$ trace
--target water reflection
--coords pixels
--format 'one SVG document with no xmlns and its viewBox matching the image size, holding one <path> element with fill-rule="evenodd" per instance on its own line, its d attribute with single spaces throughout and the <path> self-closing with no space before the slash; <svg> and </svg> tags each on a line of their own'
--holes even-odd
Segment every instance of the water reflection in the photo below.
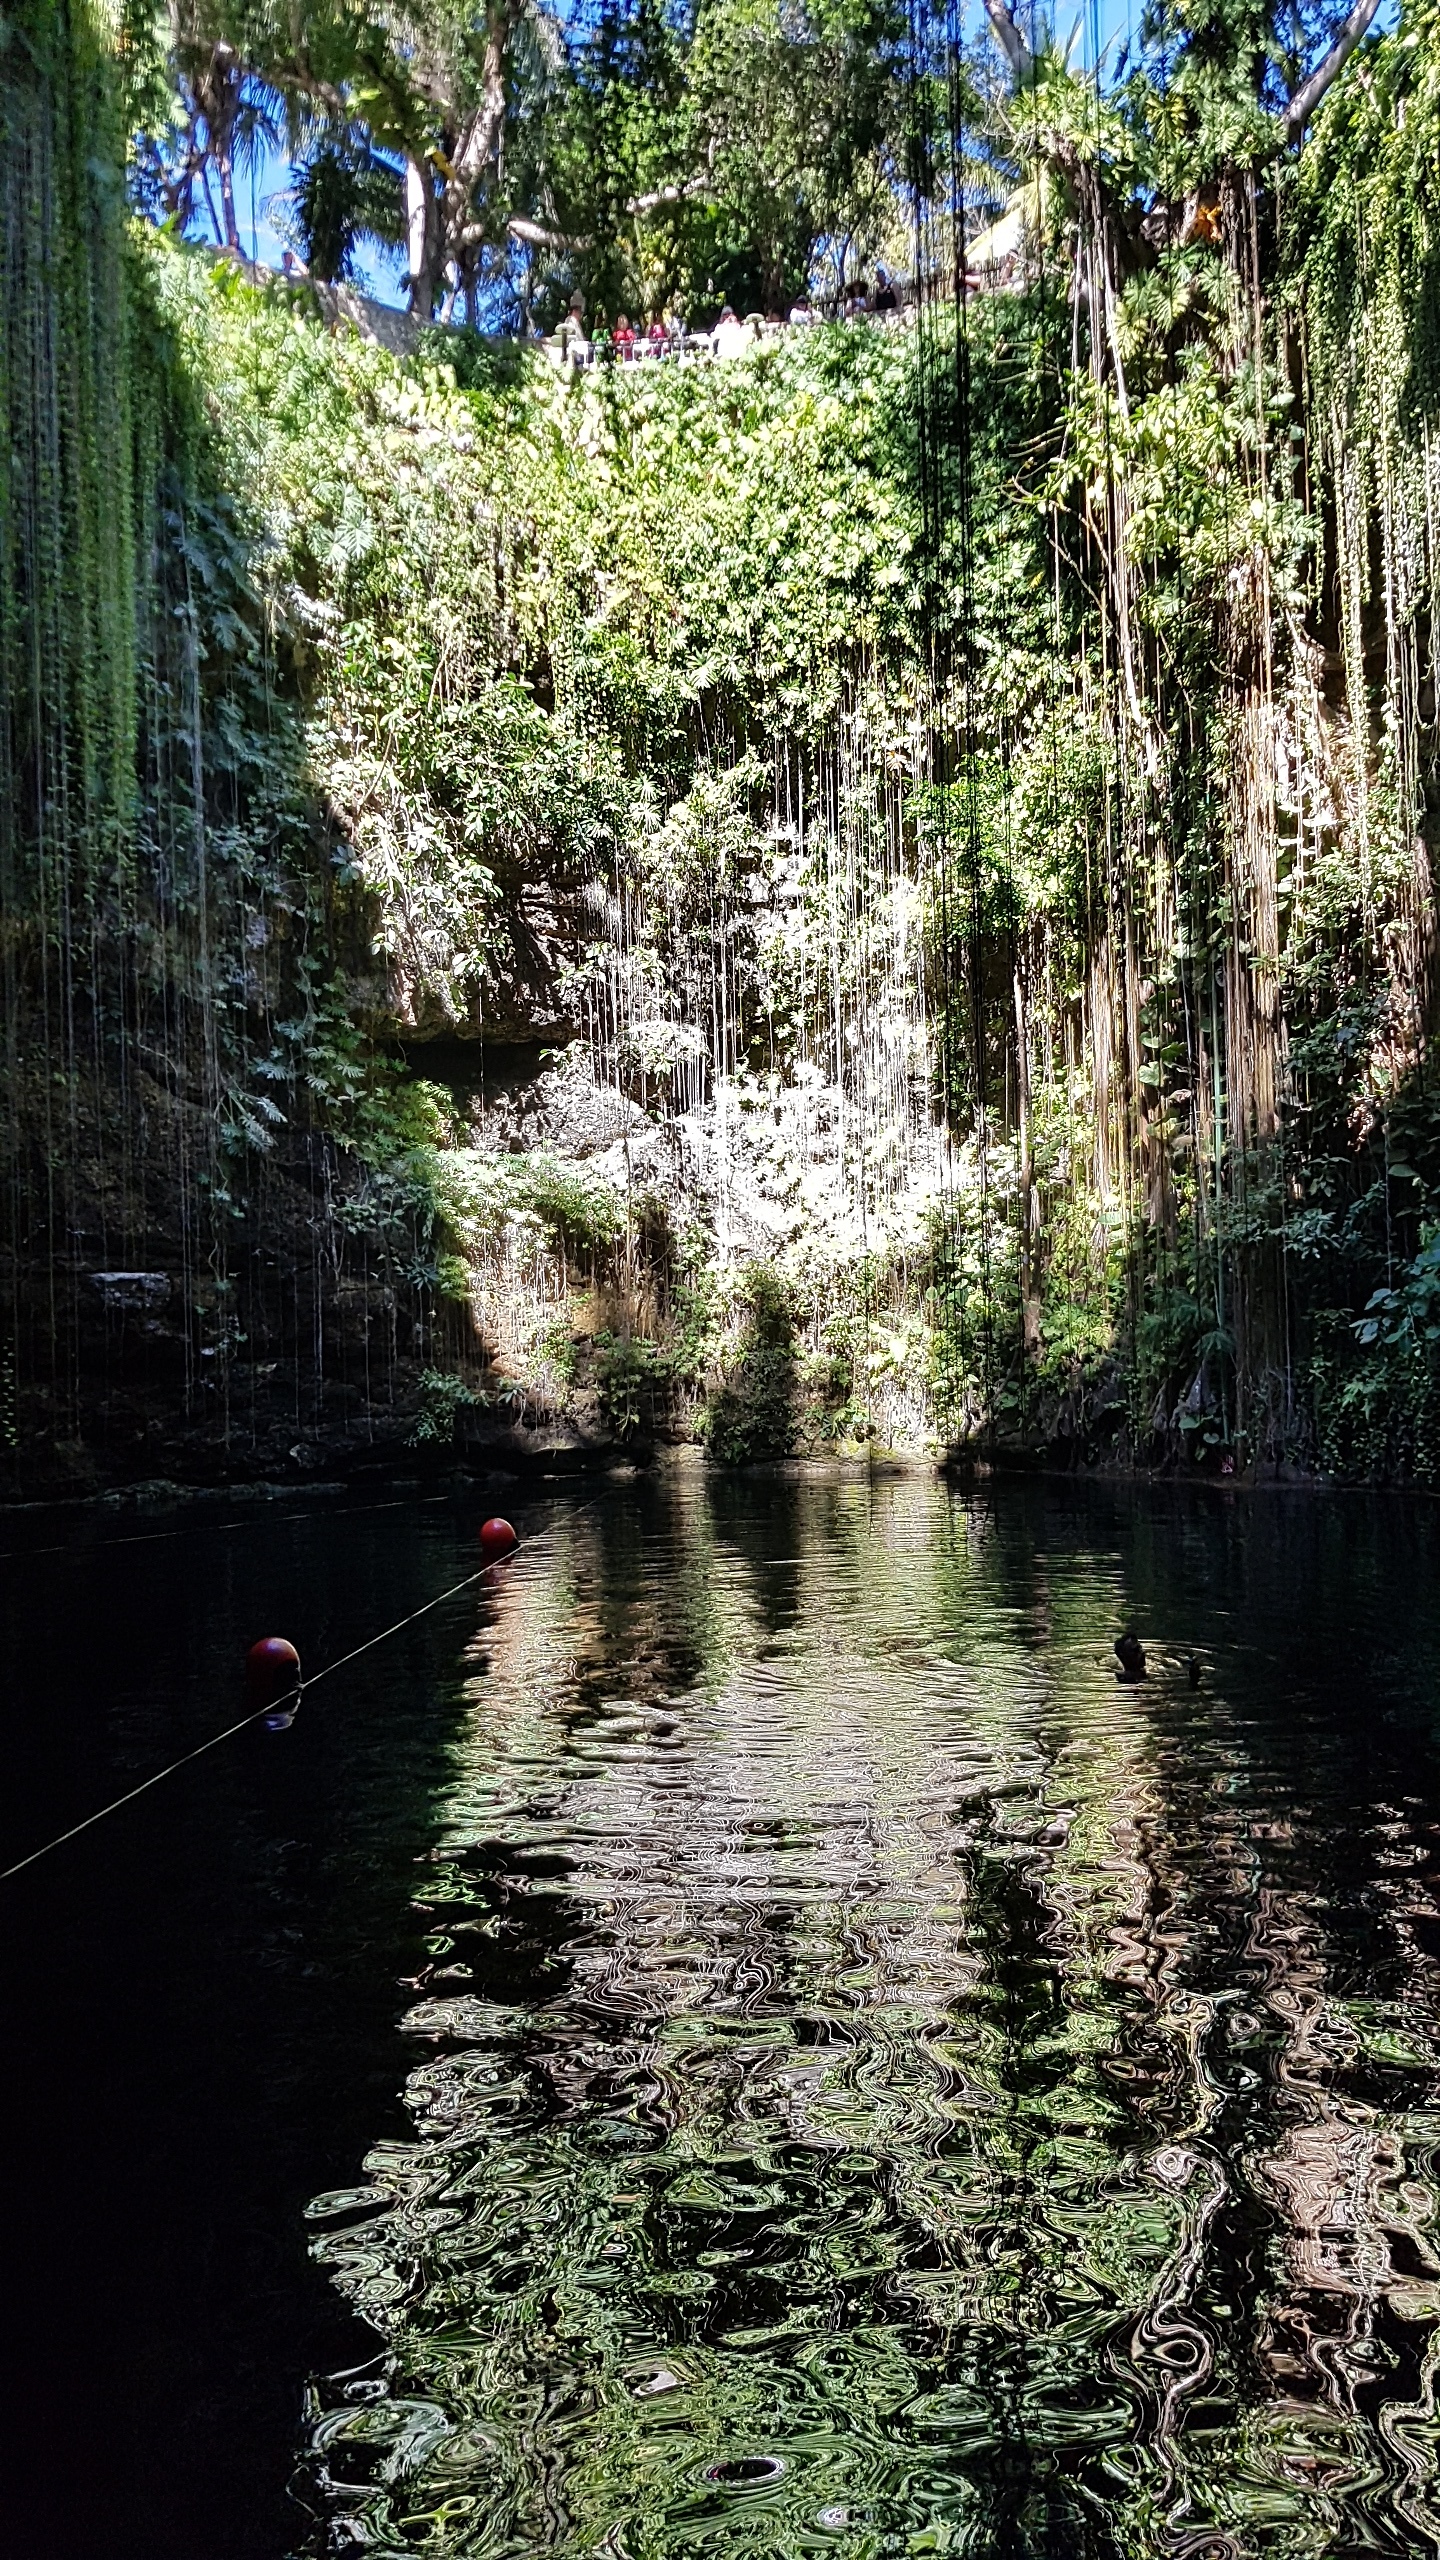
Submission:
<svg viewBox="0 0 1440 2560">
<path fill-rule="evenodd" d="M 512 1567 L 476 1636 L 447 1819 L 424 1876 L 429 1965 L 412 2007 L 414 2140 L 375 2149 L 360 2187 L 315 2201 L 316 2248 L 386 2342 L 374 2370 L 319 2392 L 312 2447 L 328 2546 L 392 2552 L 737 2553 L 1280 2554 L 1440 2550 L 1434 2410 L 1440 2300 L 1434 1757 L 1406 1702 L 1436 1661 L 1435 1628 L 1411 1624 L 1404 1660 L 1357 1690 L 1349 1668 L 1381 1647 L 1386 1593 L 1334 1517 L 1174 1509 L 1101 1536 L 1079 1497 L 958 1497 L 926 1481 L 719 1487 L 682 1474 L 624 1504 L 585 1511 Z M 1117 1683 L 1111 1641 L 1135 1616 L 1152 1656 L 1144 1686 Z M 1210 1668 L 1194 1692 L 1185 1657 L 1199 1643 Z"/>
</svg>

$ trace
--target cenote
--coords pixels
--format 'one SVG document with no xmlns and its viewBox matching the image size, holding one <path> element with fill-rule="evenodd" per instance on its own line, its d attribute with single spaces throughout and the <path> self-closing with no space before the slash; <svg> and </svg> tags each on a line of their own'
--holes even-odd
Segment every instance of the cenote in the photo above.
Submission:
<svg viewBox="0 0 1440 2560">
<path fill-rule="evenodd" d="M 1440 1613 L 1435 1510 L 1412 1500 L 1037 1481 L 956 1487 L 922 1471 L 715 1475 L 681 1458 L 630 1484 L 529 1506 L 518 1555 L 317 1690 L 288 1734 L 239 1737 L 9 1885 L 10 2049 L 11 2547 L 25 2553 L 315 2560 L 329 2552 L 1216 2554 L 1411 2553 L 1440 2541 L 1436 2464 Z M 472 1570 L 478 1514 L 445 1500 L 113 1525 L 9 1560 L 4 1653 L 15 1700 L 5 1844 L 13 1856 L 222 1722 L 256 1626 L 283 1623 L 318 1665 Z M 1149 1648 L 1145 1682 L 1118 1683 L 1111 1642 L 1133 1624 Z"/>
<path fill-rule="evenodd" d="M 5 1962 L 5 2560 L 1334 2560 L 1440 2551 L 1440 1506 L 1440 0 L 1096 0 L 1075 22 L 1026 0 L 8 0 L 0 6 L 0 1922 Z M 305 1666 L 299 1715 L 269 1730 L 249 1664 Z M 520 1544 L 481 1564 L 493 1514 Z"/>
</svg>

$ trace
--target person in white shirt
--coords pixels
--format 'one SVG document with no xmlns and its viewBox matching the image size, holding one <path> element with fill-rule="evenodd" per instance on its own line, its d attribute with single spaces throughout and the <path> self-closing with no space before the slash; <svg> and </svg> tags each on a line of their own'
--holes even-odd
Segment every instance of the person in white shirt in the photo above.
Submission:
<svg viewBox="0 0 1440 2560">
<path fill-rule="evenodd" d="M 591 347 L 586 333 L 584 297 L 578 290 L 571 297 L 569 307 L 557 333 L 557 340 L 563 361 L 577 368 L 587 365 L 591 355 Z"/>
<path fill-rule="evenodd" d="M 745 353 L 754 343 L 753 333 L 738 319 L 732 307 L 727 304 L 710 334 L 711 350 L 717 358 L 732 359 Z"/>
</svg>

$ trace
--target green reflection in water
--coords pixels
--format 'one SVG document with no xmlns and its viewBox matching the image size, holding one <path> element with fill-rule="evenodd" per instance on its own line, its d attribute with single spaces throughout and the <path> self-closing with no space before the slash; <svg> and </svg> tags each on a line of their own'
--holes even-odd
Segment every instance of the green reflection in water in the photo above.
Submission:
<svg viewBox="0 0 1440 2560">
<path fill-rule="evenodd" d="M 1342 1646 L 1366 1647 L 1324 1568 L 1325 1527 L 1278 1567 L 1272 1606 L 1218 1512 L 1152 1523 L 1148 1682 L 1118 1686 L 1109 1643 L 1136 1600 L 1119 1561 L 1136 1540 L 1096 1534 L 1083 1508 L 958 1497 L 924 1480 L 719 1487 L 686 1475 L 577 1515 L 512 1567 L 473 1644 L 453 1785 L 424 1889 L 434 1966 L 411 2011 L 413 2141 L 375 2149 L 362 2188 L 316 2201 L 317 2251 L 387 2343 L 376 2373 L 320 2392 L 312 2442 L 332 2550 L 672 2554 L 1303 2554 L 1440 2550 L 1434 2400 L 1440 2285 L 1434 2221 L 1440 2085 L 1432 1942 L 1434 1753 L 1412 1735 L 1378 1749 Z M 1192 1693 L 1180 1655 L 1200 1641 L 1210 1669 Z"/>
</svg>

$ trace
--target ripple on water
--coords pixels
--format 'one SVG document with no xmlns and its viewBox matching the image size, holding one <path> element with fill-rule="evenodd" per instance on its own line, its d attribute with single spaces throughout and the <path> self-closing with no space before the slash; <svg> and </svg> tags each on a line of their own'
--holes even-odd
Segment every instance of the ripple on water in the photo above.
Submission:
<svg viewBox="0 0 1440 2560">
<path fill-rule="evenodd" d="M 1440 2348 L 1438 1803 L 1428 1741 L 1378 1746 L 1339 1659 L 1277 1692 L 1271 1658 L 1238 1638 L 1236 1581 L 1196 1535 L 1164 1586 L 1186 1623 L 1153 1628 L 1157 1674 L 1140 1689 L 1117 1685 L 1108 1645 L 1136 1604 L 1116 1538 L 1096 1538 L 1085 1513 L 979 1502 L 912 1480 L 710 1496 L 688 1483 L 649 1496 L 643 1545 L 626 1515 L 577 1514 L 546 1554 L 518 1560 L 476 1634 L 465 1721 L 421 1894 L 435 1967 L 407 2013 L 413 2140 L 376 2146 L 361 2185 L 315 2200 L 315 2253 L 386 2341 L 383 2386 L 319 2385 L 309 2458 L 324 2518 L 315 2547 L 403 2553 L 675 2553 L 1313 2554 L 1440 2550 L 1434 2391 Z M 1183 1668 L 1193 1644 L 1210 1666 L 1198 1693 Z"/>
</svg>

